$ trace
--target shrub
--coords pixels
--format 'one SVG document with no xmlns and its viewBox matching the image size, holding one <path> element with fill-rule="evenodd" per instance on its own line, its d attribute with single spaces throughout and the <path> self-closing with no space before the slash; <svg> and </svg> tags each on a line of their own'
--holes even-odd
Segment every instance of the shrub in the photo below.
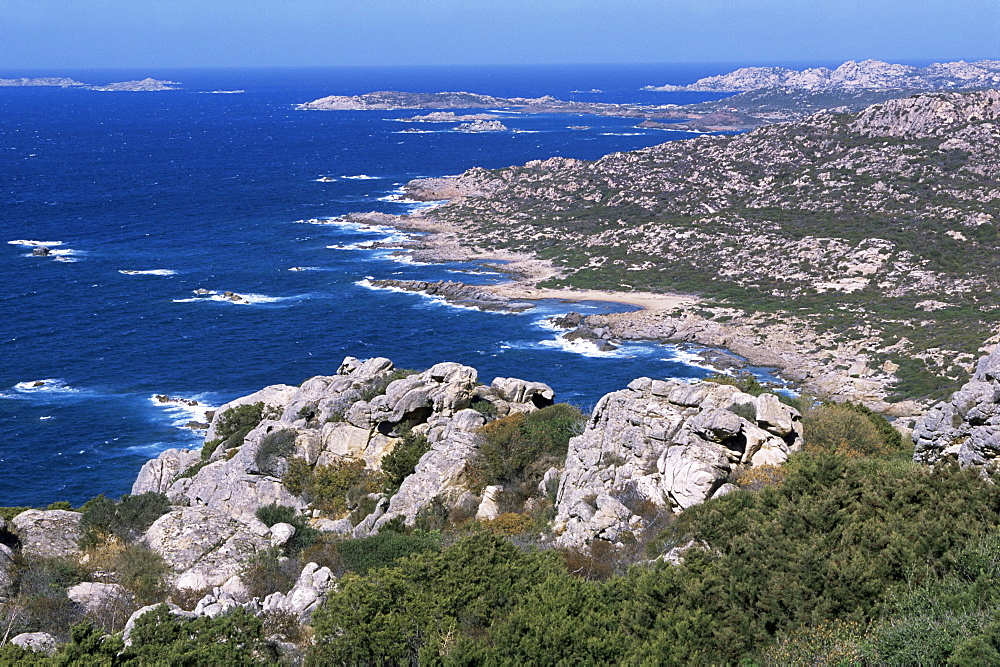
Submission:
<svg viewBox="0 0 1000 667">
<path fill-rule="evenodd" d="M 359 574 L 365 574 L 370 570 L 387 566 L 394 563 L 400 558 L 414 554 L 441 551 L 441 537 L 439 533 L 417 531 L 408 535 L 387 531 L 367 538 L 341 541 L 338 545 L 338 551 L 345 567 Z"/>
<path fill-rule="evenodd" d="M 294 454 L 297 432 L 293 429 L 282 429 L 269 433 L 263 437 L 255 454 L 255 463 L 258 471 L 265 474 L 279 474 L 279 467 L 282 461 Z"/>
<path fill-rule="evenodd" d="M 420 458 L 431 448 L 425 435 L 408 430 L 390 453 L 383 457 L 380 464 L 380 468 L 387 476 L 387 489 L 392 490 L 398 489 L 406 477 L 413 473 Z"/>
<path fill-rule="evenodd" d="M 537 483 L 547 468 L 554 464 L 558 465 L 566 455 L 569 439 L 580 432 L 584 416 L 578 409 L 567 404 L 556 404 L 531 413 L 516 413 L 487 424 L 479 430 L 480 440 L 480 450 L 478 455 L 469 465 L 468 471 L 472 487 L 479 492 L 486 486 L 497 484 Z"/>
<path fill-rule="evenodd" d="M 758 396 L 770 390 L 758 381 L 749 371 L 741 371 L 731 375 L 720 373 L 714 373 L 705 378 L 705 381 L 735 386 L 740 391 L 754 396 Z"/>
<path fill-rule="evenodd" d="M 898 452 L 901 446 L 901 437 L 895 429 L 881 418 L 886 425 L 882 428 L 866 413 L 851 405 L 830 403 L 825 403 L 806 411 L 803 417 L 804 448 L 811 452 L 825 451 L 838 453 L 853 457 L 873 455 L 888 455 Z"/>
<path fill-rule="evenodd" d="M 497 535 L 517 535 L 532 532 L 535 528 L 535 521 L 532 517 L 525 514 L 520 514 L 508 512 L 501 514 L 494 519 L 490 520 L 482 521 L 482 525 L 490 532 Z"/>
<path fill-rule="evenodd" d="M 117 502 L 107 498 L 102 494 L 90 500 L 81 508 L 82 514 L 81 526 L 83 530 L 80 542 L 82 549 L 94 546 L 112 535 L 126 542 L 133 541 L 143 534 L 156 519 L 169 511 L 169 501 L 163 493 L 148 492 L 134 496 L 126 494 Z"/>
<path fill-rule="evenodd" d="M 206 442 L 201 451 L 202 458 L 208 460 L 220 445 L 225 449 L 241 446 L 247 434 L 261 422 L 264 417 L 265 405 L 261 402 L 241 405 L 229 409 L 220 415 L 215 425 L 216 438 Z"/>
<path fill-rule="evenodd" d="M 758 491 L 766 487 L 778 485 L 783 481 L 787 473 L 786 468 L 782 466 L 769 464 L 764 464 L 741 470 L 734 477 L 734 483 L 744 489 L 754 491 Z"/>
<path fill-rule="evenodd" d="M 300 573 L 300 569 L 295 559 L 283 558 L 281 549 L 273 548 L 261 552 L 248 562 L 241 573 L 241 577 L 249 589 L 251 597 L 258 597 L 262 599 L 268 595 L 275 592 L 288 593 L 293 587 Z"/>
<path fill-rule="evenodd" d="M 127 546 L 121 553 L 117 561 L 116 571 L 121 584 L 131 591 L 141 604 L 149 604 L 164 599 L 168 591 L 166 580 L 167 575 L 171 573 L 170 568 L 159 554 L 142 544 L 133 544 Z"/>
<path fill-rule="evenodd" d="M 81 612 L 66 594 L 68 588 L 84 580 L 86 573 L 77 562 L 69 558 L 23 557 L 16 559 L 12 573 L 16 582 L 16 593 L 9 602 L 2 607 L 4 632 L 10 628 L 11 636 L 24 632 L 47 632 L 59 638 L 67 638 L 69 628 L 81 619 Z"/>
<path fill-rule="evenodd" d="M 304 459 L 294 458 L 289 463 L 289 468 L 283 479 L 283 483 L 291 493 L 302 496 L 314 508 L 338 516 L 344 516 L 350 508 L 348 502 L 348 493 L 356 488 L 366 493 L 378 492 L 384 485 L 384 474 L 367 469 L 363 460 L 355 459 L 341 459 L 330 464 L 311 467 Z"/>
</svg>

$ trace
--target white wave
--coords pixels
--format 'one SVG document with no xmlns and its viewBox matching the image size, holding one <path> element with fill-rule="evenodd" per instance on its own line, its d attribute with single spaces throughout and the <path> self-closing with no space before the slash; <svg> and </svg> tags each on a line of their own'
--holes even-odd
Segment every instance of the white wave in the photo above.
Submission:
<svg viewBox="0 0 1000 667">
<path fill-rule="evenodd" d="M 347 175 L 340 177 L 344 179 L 357 180 L 379 180 L 385 177 L 374 176 L 363 174 L 356 175 Z"/>
<path fill-rule="evenodd" d="M 463 269 L 446 269 L 445 272 L 450 273 L 460 274 L 483 275 L 499 276 L 504 274 L 497 272 L 481 270 Z"/>
<path fill-rule="evenodd" d="M 625 354 L 620 348 L 612 351 L 603 351 L 598 348 L 596 344 L 591 341 L 583 339 L 568 340 L 559 335 L 556 339 L 542 341 L 538 344 L 544 347 L 555 348 L 568 352 L 578 354 L 582 356 L 598 358 L 626 358 L 631 355 Z"/>
<path fill-rule="evenodd" d="M 45 246 L 48 247 L 65 245 L 63 241 L 42 241 L 32 240 L 19 239 L 6 242 L 9 244 L 29 247 Z"/>
<path fill-rule="evenodd" d="M 62 379 L 54 378 L 47 378 L 45 379 L 20 382 L 14 385 L 13 389 L 20 393 L 77 393 L 79 390 L 67 385 Z"/>
<path fill-rule="evenodd" d="M 642 136 L 646 134 L 645 132 L 622 133 L 610 132 L 599 133 L 603 136 Z"/>
<path fill-rule="evenodd" d="M 162 409 L 173 418 L 172 426 L 186 428 L 190 422 L 209 423 L 207 413 L 217 410 L 218 406 L 214 406 L 204 402 L 204 397 L 200 395 L 190 396 L 169 396 L 155 394 L 149 397 L 149 401 Z"/>
<path fill-rule="evenodd" d="M 386 291 L 418 296 L 422 298 L 424 303 L 428 306 L 443 306 L 461 310 L 496 313 L 501 314 L 510 314 L 506 311 L 485 311 L 472 306 L 448 302 L 445 298 L 438 295 L 432 295 L 421 292 L 399 288 L 394 286 L 379 286 L 372 283 L 373 277 L 367 275 L 367 277 L 354 283 L 356 285 L 375 291 Z"/>
<path fill-rule="evenodd" d="M 512 132 L 517 134 L 526 133 L 530 134 L 533 133 L 540 133 L 543 131 L 539 130 L 532 130 L 516 129 L 516 128 L 512 130 Z"/>
<path fill-rule="evenodd" d="M 49 420 L 53 418 L 53 416 L 49 415 L 45 416 L 41 416 L 40 415 L 39 420 Z"/>
<path fill-rule="evenodd" d="M 165 269 L 153 269 L 149 270 L 119 270 L 118 272 L 125 275 L 144 275 L 167 276 L 175 275 L 177 273 L 175 270 Z"/>
<path fill-rule="evenodd" d="M 410 134 L 431 133 L 441 132 L 440 131 L 430 130 L 410 129 L 405 130 L 397 131 L 392 132 L 395 134 Z"/>
<path fill-rule="evenodd" d="M 340 250 L 359 250 L 363 249 L 360 243 L 356 243 L 354 244 L 340 244 L 328 245 L 325 247 L 329 249 Z"/>
<path fill-rule="evenodd" d="M 385 256 L 385 258 L 397 263 L 415 266 L 427 266 L 432 265 L 432 263 L 415 260 L 412 255 L 404 254 L 400 254 L 389 254 Z"/>
<path fill-rule="evenodd" d="M 57 258 L 68 257 L 76 255 L 83 254 L 82 251 L 78 251 L 73 249 L 65 248 L 59 249 L 50 250 L 49 255 L 54 256 Z"/>
<path fill-rule="evenodd" d="M 197 91 L 198 93 L 203 94 L 236 94 L 245 93 L 245 90 L 240 89 L 238 90 L 224 90 L 202 91 Z"/>
<path fill-rule="evenodd" d="M 326 176 L 322 176 L 314 180 L 313 178 L 314 182 L 335 182 L 337 179 L 333 177 Z"/>
<path fill-rule="evenodd" d="M 691 350 L 681 349 L 674 346 L 665 346 L 669 349 L 671 356 L 660 360 L 670 362 L 678 362 L 688 366 L 719 373 L 730 375 L 731 371 L 720 369 L 711 365 L 701 356 L 698 353 Z"/>
<path fill-rule="evenodd" d="M 71 257 L 56 257 L 55 256 L 54 261 L 71 263 L 80 261 L 78 259 Z"/>
<path fill-rule="evenodd" d="M 259 294 L 249 293 L 231 293 L 227 295 L 224 293 L 216 291 L 207 291 L 192 297 L 181 299 L 173 299 L 173 303 L 187 303 L 203 301 L 209 301 L 222 302 L 240 305 L 253 305 L 265 303 L 273 303 L 303 298 L 302 296 L 282 297 L 277 297 Z"/>
<path fill-rule="evenodd" d="M 294 272 L 303 271 L 317 271 L 322 270 L 321 267 L 305 266 L 295 266 L 287 269 Z"/>
</svg>

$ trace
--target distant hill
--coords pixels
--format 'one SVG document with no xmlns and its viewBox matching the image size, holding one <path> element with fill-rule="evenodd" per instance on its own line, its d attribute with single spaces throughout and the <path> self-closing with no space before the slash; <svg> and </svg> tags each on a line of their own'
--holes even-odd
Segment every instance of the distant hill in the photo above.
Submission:
<svg viewBox="0 0 1000 667">
<path fill-rule="evenodd" d="M 747 91 L 775 87 L 814 91 L 846 91 L 890 89 L 929 90 L 953 90 L 997 87 L 1000 83 L 1000 61 L 986 60 L 970 63 L 963 61 L 933 64 L 923 68 L 872 60 L 848 61 L 833 70 L 823 67 L 798 71 L 780 67 L 755 67 L 741 68 L 727 74 L 703 78 L 690 85 L 650 85 L 643 89 L 653 91 L 707 91 L 730 92 Z"/>
</svg>

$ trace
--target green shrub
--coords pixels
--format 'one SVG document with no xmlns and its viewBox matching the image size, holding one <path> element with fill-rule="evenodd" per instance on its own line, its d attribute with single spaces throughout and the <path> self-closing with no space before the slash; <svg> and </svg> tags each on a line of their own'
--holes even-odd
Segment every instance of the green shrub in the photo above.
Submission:
<svg viewBox="0 0 1000 667">
<path fill-rule="evenodd" d="M 220 415 L 215 425 L 216 438 L 206 442 L 201 451 L 202 458 L 208 460 L 220 445 L 225 449 L 241 446 L 247 434 L 261 422 L 264 417 L 265 405 L 261 402 L 250 404 L 244 404 L 231 408 Z"/>
<path fill-rule="evenodd" d="M 569 439 L 580 432 L 584 417 L 578 409 L 567 404 L 556 404 L 531 413 L 516 413 L 487 424 L 479 430 L 480 448 L 478 455 L 468 466 L 468 472 L 472 487 L 479 492 L 487 485 L 504 484 L 537 483 L 548 467 L 561 463 L 567 452 Z"/>
<path fill-rule="evenodd" d="M 849 404 L 824 403 L 807 410 L 803 415 L 803 427 L 804 445 L 807 451 L 823 451 L 839 453 L 854 457 L 876 455 L 885 456 L 897 453 L 902 449 L 902 437 L 882 416 L 860 406 Z"/>
<path fill-rule="evenodd" d="M 293 429 L 281 429 L 267 434 L 262 439 L 255 455 L 255 463 L 258 471 L 265 474 L 278 474 L 280 462 L 294 454 L 297 432 Z"/>
<path fill-rule="evenodd" d="M 754 396 L 758 396 L 769 391 L 769 389 L 759 382 L 759 380 L 748 371 L 740 371 L 732 375 L 721 373 L 715 373 L 705 378 L 706 381 L 734 386 L 740 391 Z"/>
<path fill-rule="evenodd" d="M 387 488 L 391 490 L 399 488 L 405 478 L 414 472 L 416 465 L 421 457 L 431 448 L 424 434 L 416 434 L 408 430 L 390 453 L 383 457 L 380 463 L 380 468 L 387 476 Z"/>
<path fill-rule="evenodd" d="M 251 597 L 258 597 L 262 599 L 273 592 L 288 593 L 294 586 L 301 570 L 296 560 L 288 558 L 282 558 L 283 554 L 282 550 L 278 548 L 272 548 L 257 554 L 244 566 L 241 577 L 249 589 Z"/>
<path fill-rule="evenodd" d="M 22 507 L 18 506 L 16 507 L 0 507 L 0 516 L 9 523 L 16 515 L 33 508 L 29 507 Z"/>
<path fill-rule="evenodd" d="M 384 567 L 393 564 L 400 558 L 418 553 L 437 552 L 441 550 L 441 537 L 439 533 L 418 531 L 408 535 L 385 531 L 367 538 L 341 541 L 338 545 L 338 551 L 343 564 L 347 569 L 363 575 L 372 569 Z"/>
<path fill-rule="evenodd" d="M 83 531 L 80 542 L 81 548 L 88 548 L 96 545 L 108 537 L 114 536 L 126 542 L 134 541 L 144 533 L 153 522 L 169 510 L 169 501 L 163 493 L 148 492 L 134 496 L 126 494 L 117 502 L 107 498 L 102 494 L 90 500 L 81 508 L 82 514 L 81 527 Z"/>
<path fill-rule="evenodd" d="M 142 544 L 131 544 L 126 547 L 117 560 L 116 570 L 120 583 L 135 595 L 136 600 L 143 605 L 163 600 L 169 589 L 166 583 L 166 578 L 171 572 L 170 568 L 159 554 Z"/>
<path fill-rule="evenodd" d="M 374 493 L 383 488 L 385 476 L 379 472 L 367 469 L 364 461 L 357 459 L 341 459 L 330 464 L 311 467 L 304 459 L 294 458 L 289 462 L 289 468 L 283 478 L 284 485 L 293 494 L 302 496 L 314 508 L 338 516 L 343 516 L 349 511 L 348 493 L 354 490 L 356 494 Z"/>
</svg>

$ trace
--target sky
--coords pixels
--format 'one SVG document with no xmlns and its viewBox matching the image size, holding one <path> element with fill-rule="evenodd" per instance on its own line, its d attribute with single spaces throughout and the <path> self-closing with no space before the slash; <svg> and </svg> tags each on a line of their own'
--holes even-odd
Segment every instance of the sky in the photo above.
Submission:
<svg viewBox="0 0 1000 667">
<path fill-rule="evenodd" d="M 121 68 L 588 63 L 777 63 L 878 59 L 915 64 L 954 60 L 1000 59 L 1000 0 L 0 0 L 0 70 Z"/>
</svg>

